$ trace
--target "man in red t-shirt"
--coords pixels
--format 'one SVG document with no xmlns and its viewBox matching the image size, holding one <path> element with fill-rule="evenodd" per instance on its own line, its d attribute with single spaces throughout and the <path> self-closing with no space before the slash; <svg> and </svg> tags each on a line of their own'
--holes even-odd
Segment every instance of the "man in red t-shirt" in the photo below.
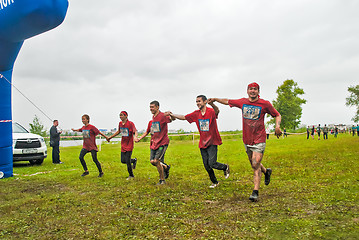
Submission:
<svg viewBox="0 0 359 240">
<path fill-rule="evenodd" d="M 169 175 L 170 165 L 164 164 L 164 156 L 169 144 L 168 131 L 167 123 L 173 122 L 172 121 L 171 117 L 165 114 L 159 110 L 159 101 L 152 101 L 150 104 L 150 110 L 153 115 L 152 120 L 148 124 L 146 132 L 139 138 L 135 141 L 138 142 L 148 135 L 150 132 L 151 136 L 150 151 L 151 151 L 150 156 L 150 161 L 152 165 L 157 167 L 159 174 L 160 179 L 158 185 L 165 184 L 165 179 L 167 179 Z"/>
<path fill-rule="evenodd" d="M 102 170 L 101 165 L 97 158 L 97 154 L 98 150 L 96 143 L 96 136 L 99 134 L 108 139 L 108 137 L 97 129 L 96 127 L 90 124 L 89 123 L 90 119 L 89 115 L 86 114 L 82 116 L 82 122 L 84 125 L 82 128 L 78 129 L 73 129 L 72 127 L 72 131 L 81 132 L 82 132 L 83 138 L 83 147 L 80 153 L 80 154 L 79 158 L 85 172 L 80 176 L 84 176 L 89 175 L 89 173 L 84 157 L 88 152 L 91 152 L 92 158 L 96 165 L 98 169 L 99 173 L 98 177 L 102 177 L 104 174 Z"/>
<path fill-rule="evenodd" d="M 248 157 L 254 172 L 254 189 L 252 194 L 249 199 L 252 201 L 258 201 L 258 194 L 262 172 L 265 176 L 265 185 L 269 184 L 272 171 L 270 168 L 265 168 L 261 163 L 265 149 L 266 135 L 264 120 L 265 114 L 269 114 L 276 119 L 275 132 L 277 136 L 281 136 L 280 124 L 281 120 L 281 116 L 278 111 L 274 108 L 270 102 L 259 98 L 259 85 L 256 83 L 250 83 L 247 89 L 248 98 L 243 98 L 235 100 L 232 100 L 220 98 L 210 98 L 208 102 L 218 102 L 225 105 L 229 105 L 231 107 L 237 107 L 242 109 L 243 125 L 243 140 Z"/>
<path fill-rule="evenodd" d="M 199 109 L 189 114 L 185 115 L 174 114 L 170 112 L 167 113 L 174 118 L 182 120 L 186 120 L 190 123 L 195 122 L 199 131 L 200 135 L 199 147 L 201 152 L 202 157 L 204 166 L 209 175 L 212 184 L 209 188 L 215 188 L 219 184 L 216 177 L 213 169 L 222 170 L 224 171 L 225 178 L 228 178 L 230 173 L 229 166 L 225 164 L 217 162 L 218 145 L 222 145 L 222 141 L 217 127 L 217 122 L 216 120 L 218 116 L 219 110 L 215 104 L 211 103 L 210 104 L 213 108 L 207 107 L 207 98 L 203 95 L 199 95 L 196 99 L 196 103 Z"/>
<path fill-rule="evenodd" d="M 128 179 L 126 180 L 130 180 L 134 178 L 133 169 L 137 168 L 136 167 L 137 162 L 137 158 L 132 159 L 131 157 L 134 146 L 134 135 L 136 141 L 138 137 L 138 133 L 134 123 L 128 120 L 128 113 L 125 111 L 121 111 L 120 115 L 121 122 L 119 122 L 118 130 L 111 136 L 108 139 L 108 141 L 119 134 L 121 134 L 121 163 L 126 164 L 127 164 L 127 168 L 129 175 Z"/>
</svg>

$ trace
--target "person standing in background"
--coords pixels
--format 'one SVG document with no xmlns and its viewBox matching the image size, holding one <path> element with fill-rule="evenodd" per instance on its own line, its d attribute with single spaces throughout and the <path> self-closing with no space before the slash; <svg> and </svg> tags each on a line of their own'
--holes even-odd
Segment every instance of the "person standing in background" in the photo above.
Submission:
<svg viewBox="0 0 359 240">
<path fill-rule="evenodd" d="M 314 140 L 315 130 L 314 124 L 311 130 L 311 135 L 313 140 Z"/>
<path fill-rule="evenodd" d="M 318 138 L 318 140 L 320 140 L 320 136 L 321 130 L 320 124 L 318 124 L 318 126 L 316 130 L 317 130 Z"/>
<path fill-rule="evenodd" d="M 60 135 L 62 132 L 63 131 L 58 131 L 57 126 L 58 128 L 58 120 L 54 120 L 53 122 L 53 126 L 50 129 L 50 145 L 52 148 L 52 160 L 53 164 L 60 164 L 64 163 L 60 161 L 60 152 L 59 148 L 60 144 Z"/>
<path fill-rule="evenodd" d="M 326 127 L 326 123 L 325 126 L 323 128 L 323 137 L 324 141 L 326 139 L 328 139 L 328 130 L 329 130 L 327 126 Z"/>
</svg>

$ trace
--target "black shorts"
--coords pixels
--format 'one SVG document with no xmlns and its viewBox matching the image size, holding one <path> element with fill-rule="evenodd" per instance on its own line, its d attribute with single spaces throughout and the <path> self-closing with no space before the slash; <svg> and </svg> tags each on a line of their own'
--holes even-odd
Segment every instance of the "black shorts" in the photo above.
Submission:
<svg viewBox="0 0 359 240">
<path fill-rule="evenodd" d="M 126 164 L 128 162 L 130 163 L 132 152 L 133 151 L 129 151 L 125 152 L 121 152 L 121 163 Z"/>
<path fill-rule="evenodd" d="M 150 154 L 150 160 L 152 160 L 156 159 L 162 161 L 160 162 L 164 162 L 164 156 L 166 151 L 168 147 L 168 145 L 165 145 L 161 146 L 157 149 L 155 150 L 151 149 Z"/>
</svg>

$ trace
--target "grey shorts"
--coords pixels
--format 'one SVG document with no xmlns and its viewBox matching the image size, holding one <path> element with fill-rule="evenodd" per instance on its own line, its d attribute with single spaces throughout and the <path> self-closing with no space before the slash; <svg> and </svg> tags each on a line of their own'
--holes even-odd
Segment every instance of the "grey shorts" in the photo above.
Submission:
<svg viewBox="0 0 359 240">
<path fill-rule="evenodd" d="M 249 145 L 244 144 L 246 152 L 248 153 L 246 154 L 250 154 L 252 152 L 264 153 L 266 145 L 266 143 L 257 143 L 259 144 Z"/>
<path fill-rule="evenodd" d="M 158 149 L 154 150 L 151 149 L 150 152 L 150 160 L 152 160 L 156 159 L 162 161 L 160 162 L 164 162 L 164 156 L 166 151 L 168 147 L 168 145 L 162 145 L 164 146 L 160 146 Z"/>
</svg>

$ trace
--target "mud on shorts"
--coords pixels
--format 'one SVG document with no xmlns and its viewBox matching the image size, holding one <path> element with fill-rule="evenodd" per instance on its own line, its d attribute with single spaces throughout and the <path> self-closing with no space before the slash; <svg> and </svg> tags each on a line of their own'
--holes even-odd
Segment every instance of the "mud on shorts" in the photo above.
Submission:
<svg viewBox="0 0 359 240">
<path fill-rule="evenodd" d="M 248 154 L 252 152 L 264 153 L 266 145 L 265 141 L 264 143 L 260 143 L 252 145 L 248 145 L 244 144 L 245 148 L 245 149 L 247 153 Z"/>
<path fill-rule="evenodd" d="M 168 145 L 165 145 L 161 146 L 157 149 L 156 150 L 150 149 L 150 160 L 158 159 L 159 160 L 162 162 L 164 162 L 164 156 L 166 151 L 168 147 Z"/>
</svg>

